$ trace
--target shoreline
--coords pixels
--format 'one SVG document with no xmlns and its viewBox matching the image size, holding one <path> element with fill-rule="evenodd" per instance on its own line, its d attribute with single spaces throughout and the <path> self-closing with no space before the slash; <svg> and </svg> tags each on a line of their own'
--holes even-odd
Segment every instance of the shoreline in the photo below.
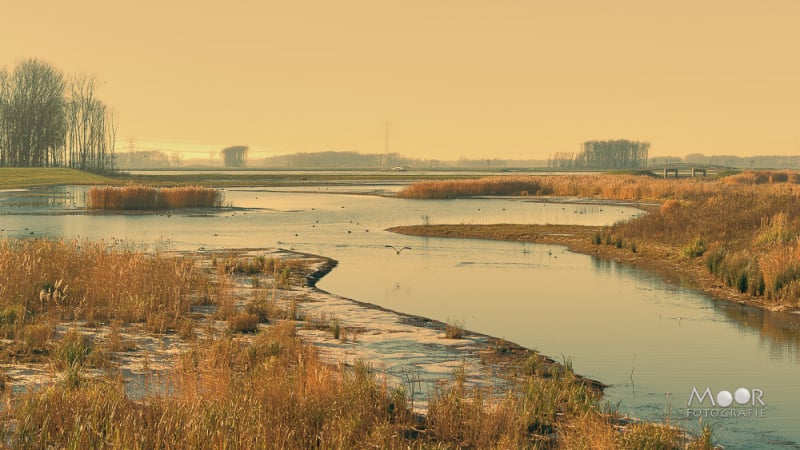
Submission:
<svg viewBox="0 0 800 450">
<path fill-rule="evenodd" d="M 437 334 L 441 344 L 449 346 L 455 341 L 461 341 L 462 345 L 454 345 L 449 349 L 455 353 L 454 360 L 464 361 L 467 357 L 477 360 L 492 374 L 499 368 L 511 368 L 522 363 L 528 358 L 535 355 L 538 362 L 546 367 L 545 373 L 560 372 L 564 370 L 563 364 L 546 355 L 507 340 L 467 329 L 463 329 L 463 337 L 454 339 L 445 337 L 447 323 L 421 316 L 394 310 L 375 304 L 340 296 L 317 287 L 316 283 L 333 270 L 338 264 L 337 260 L 324 256 L 283 249 L 278 249 L 295 257 L 321 261 L 312 273 L 305 276 L 306 288 L 322 296 L 322 301 L 344 301 L 358 308 L 387 314 L 396 318 L 398 324 L 422 330 L 430 330 Z M 575 380 L 600 394 L 608 386 L 600 381 L 574 373 Z M 345 328 L 349 325 L 346 318 L 341 322 Z"/>
<path fill-rule="evenodd" d="M 607 228 L 603 226 L 502 224 L 481 225 L 457 224 L 459 225 L 416 225 L 391 227 L 386 230 L 394 233 L 417 236 L 453 238 L 482 239 L 557 245 L 565 246 L 572 252 L 614 261 L 651 272 L 679 285 L 688 285 L 718 300 L 731 302 L 775 312 L 800 313 L 800 307 L 768 302 L 762 297 L 754 297 L 727 286 L 708 272 L 702 258 L 687 258 L 682 254 L 681 249 L 644 242 L 637 242 L 635 253 L 628 248 L 618 248 L 613 245 L 593 244 L 591 240 L 593 234 Z"/>
<path fill-rule="evenodd" d="M 437 320 L 394 310 L 375 304 L 340 296 L 317 287 L 316 283 L 338 266 L 338 261 L 330 257 L 284 249 L 278 250 L 294 257 L 319 261 L 314 271 L 305 277 L 307 289 L 319 295 L 318 301 L 329 303 L 341 311 L 350 307 L 367 311 L 373 311 L 384 316 L 383 329 L 377 316 L 369 316 L 369 325 L 378 324 L 377 332 L 392 335 L 385 339 L 406 342 L 403 335 L 409 329 L 416 329 L 411 338 L 424 344 L 428 353 L 436 354 L 435 346 L 447 347 L 448 353 L 445 359 L 438 359 L 426 373 L 435 377 L 427 379 L 434 388 L 443 383 L 453 383 L 453 372 L 461 367 L 466 375 L 466 383 L 476 389 L 488 389 L 492 396 L 502 396 L 514 382 L 525 376 L 524 367 L 531 358 L 535 358 L 537 369 L 532 376 L 544 379 L 557 378 L 569 372 L 576 383 L 593 392 L 601 399 L 605 396 L 605 389 L 611 386 L 599 380 L 581 375 L 553 358 L 508 340 L 465 329 L 461 338 L 451 339 L 445 336 L 447 324 Z M 301 327 L 300 337 L 314 346 L 325 361 L 331 364 L 352 364 L 358 360 L 375 362 L 361 355 L 355 355 L 345 349 L 341 352 L 331 351 L 331 341 L 330 332 L 318 333 L 303 332 Z M 551 226 L 542 226 L 547 232 L 534 236 L 540 238 L 533 243 L 563 245 L 567 242 L 579 242 L 580 237 L 566 233 L 554 234 L 553 230 L 587 233 L 590 237 L 592 231 L 602 227 L 565 226 Z M 660 426 L 660 422 L 652 422 L 631 416 L 610 414 L 605 416 L 618 430 L 625 431 L 636 424 L 649 423 Z M 427 412 L 427 401 L 422 400 L 422 406 L 412 407 L 413 412 L 421 415 L 417 418 L 424 423 Z M 414 367 L 416 376 L 425 376 L 425 368 L 416 362 L 405 363 Z M 698 435 L 676 427 L 684 434 L 683 443 L 698 439 Z M 350 344 L 338 342 L 333 344 L 342 346 L 363 344 L 360 333 Z M 424 226 L 391 227 L 387 230 L 411 228 Z M 384 376 L 388 376 L 390 371 L 384 366 L 381 371 Z M 407 380 L 395 376 L 397 382 L 404 384 Z M 342 323 L 346 329 L 350 320 L 345 319 Z M 487 227 L 479 225 L 466 225 L 463 227 Z M 435 340 L 430 340 L 430 332 L 434 332 Z M 387 356 L 391 359 L 398 357 L 395 353 Z M 396 324 L 391 322 L 392 318 L 398 319 Z M 390 323 L 384 322 L 388 314 Z M 355 326 L 364 326 L 362 321 Z M 371 352 L 365 348 L 368 357 Z M 584 242 L 590 243 L 587 237 Z"/>
</svg>

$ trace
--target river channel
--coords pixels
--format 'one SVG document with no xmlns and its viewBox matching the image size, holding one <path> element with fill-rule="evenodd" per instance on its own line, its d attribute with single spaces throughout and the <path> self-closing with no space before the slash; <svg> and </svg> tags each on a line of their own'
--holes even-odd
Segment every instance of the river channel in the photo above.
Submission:
<svg viewBox="0 0 800 450">
<path fill-rule="evenodd" d="M 279 247 L 336 258 L 340 265 L 317 285 L 321 288 L 348 297 L 406 313 L 463 324 L 465 328 L 516 342 L 559 360 L 568 358 L 577 372 L 610 385 L 605 396 L 621 412 L 644 419 L 663 420 L 668 414 L 672 421 L 696 430 L 700 422 L 713 424 L 718 441 L 728 448 L 800 448 L 800 373 L 798 347 L 800 340 L 800 315 L 768 312 L 715 300 L 689 287 L 616 263 L 566 251 L 564 247 L 488 241 L 401 236 L 383 230 L 395 225 L 469 223 L 517 223 L 602 225 L 629 219 L 642 212 L 632 207 L 581 203 L 571 199 L 543 202 L 525 198 L 438 200 L 410 200 L 362 194 L 366 191 L 390 192 L 398 186 L 358 186 L 286 188 L 235 188 L 225 190 L 225 201 L 233 207 L 220 211 L 177 211 L 154 214 L 114 214 L 85 212 L 85 187 L 62 187 L 0 192 L 0 239 L 33 237 L 105 239 L 177 250 Z M 721 391 L 750 393 L 748 403 L 711 407 L 708 397 L 686 409 L 693 387 L 702 395 L 707 387 L 714 397 Z M 385 245 L 410 248 L 398 253 Z"/>
</svg>

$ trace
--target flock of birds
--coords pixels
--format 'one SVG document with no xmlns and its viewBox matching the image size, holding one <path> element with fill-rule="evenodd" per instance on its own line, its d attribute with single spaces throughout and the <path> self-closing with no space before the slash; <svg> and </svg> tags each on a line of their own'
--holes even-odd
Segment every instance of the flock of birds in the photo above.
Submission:
<svg viewBox="0 0 800 450">
<path fill-rule="evenodd" d="M 390 248 L 395 251 L 396 255 L 400 255 L 403 251 L 412 249 L 408 246 L 398 246 L 387 244 L 383 247 Z M 530 252 L 527 248 L 523 246 L 522 253 L 525 254 L 529 254 Z M 547 251 L 548 256 L 557 258 L 557 256 L 554 256 L 551 250 Z M 315 227 L 320 223 L 318 219 L 311 227 Z M 25 231 L 29 231 L 31 235 L 36 234 L 25 227 Z M 572 212 L 580 212 L 581 214 L 584 212 L 576 209 Z M 170 213 L 166 213 L 167 217 L 171 217 L 173 215 Z M 278 241 L 278 244 L 286 244 L 286 242 Z M 10 231 L 12 230 L 0 229 L 3 232 Z M 348 234 L 352 233 L 351 229 L 346 231 Z M 213 233 L 213 236 L 219 236 L 219 233 Z M 297 237 L 300 235 L 296 232 L 293 236 Z M 355 225 L 359 225 L 361 224 L 355 221 Z M 370 232 L 367 228 L 364 232 Z M 506 207 L 501 209 L 505 212 Z M 478 208 L 478 212 L 482 209 Z M 294 250 L 293 246 L 290 250 Z M 350 222 L 353 223 L 352 219 Z M 236 213 L 233 213 L 234 216 Z M 344 208 L 344 206 L 341 207 Z"/>
</svg>

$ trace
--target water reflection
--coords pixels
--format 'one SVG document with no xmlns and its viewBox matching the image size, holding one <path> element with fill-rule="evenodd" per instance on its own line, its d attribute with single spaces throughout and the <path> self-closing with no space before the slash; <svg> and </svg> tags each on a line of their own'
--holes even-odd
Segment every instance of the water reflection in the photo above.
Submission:
<svg viewBox="0 0 800 450">
<path fill-rule="evenodd" d="M 0 211 L 4 214 L 21 214 L 34 213 L 38 208 L 53 209 L 68 209 L 83 208 L 85 205 L 85 191 L 63 186 L 26 190 L 16 190 L 0 191 Z"/>
<path fill-rule="evenodd" d="M 777 313 L 754 308 L 742 305 L 719 302 L 715 304 L 715 309 L 720 312 L 733 323 L 737 324 L 741 331 L 757 331 L 763 348 L 768 350 L 771 357 L 778 360 L 793 359 L 800 362 L 800 355 L 797 350 L 800 345 L 800 315 L 793 313 Z"/>
<path fill-rule="evenodd" d="M 800 361 L 800 314 L 790 313 L 774 312 L 736 303 L 725 301 L 714 301 L 709 299 L 703 308 L 712 309 L 737 327 L 739 331 L 748 333 L 757 332 L 762 346 L 774 359 L 792 359 Z M 608 274 L 618 275 L 625 271 L 624 267 L 611 260 L 592 257 L 592 265 L 595 270 Z M 687 289 L 697 289 L 693 282 L 680 279 L 673 279 L 661 274 L 668 282 L 676 284 Z M 682 323 L 681 317 L 676 317 L 678 325 Z"/>
</svg>

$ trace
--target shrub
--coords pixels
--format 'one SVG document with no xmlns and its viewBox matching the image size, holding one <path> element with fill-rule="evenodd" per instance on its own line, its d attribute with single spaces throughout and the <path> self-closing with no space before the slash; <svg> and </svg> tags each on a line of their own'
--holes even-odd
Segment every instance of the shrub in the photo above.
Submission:
<svg viewBox="0 0 800 450">
<path fill-rule="evenodd" d="M 63 365 L 68 368 L 73 367 L 79 367 L 83 365 L 92 350 L 92 342 L 91 338 L 80 333 L 74 330 L 68 330 L 63 337 L 57 352 L 60 360 Z"/>
<path fill-rule="evenodd" d="M 331 318 L 331 331 L 335 340 L 340 338 L 341 329 L 339 320 L 337 318 L 333 318 L 332 320 Z"/>
<path fill-rule="evenodd" d="M 244 312 L 233 315 L 228 318 L 228 327 L 231 332 L 248 333 L 256 332 L 259 324 L 259 317 L 255 314 Z"/>
<path fill-rule="evenodd" d="M 48 348 L 48 345 L 55 334 L 55 328 L 54 324 L 47 322 L 39 322 L 41 323 L 26 324 L 23 330 L 23 338 L 28 351 L 40 353 L 46 352 Z"/>
<path fill-rule="evenodd" d="M 706 266 L 710 273 L 716 275 L 720 275 L 722 263 L 725 257 L 725 254 L 723 250 L 717 250 L 707 256 L 705 260 Z"/>
<path fill-rule="evenodd" d="M 448 321 L 445 325 L 445 334 L 448 339 L 459 339 L 463 338 L 464 334 L 463 322 L 457 321 L 452 323 Z"/>
<path fill-rule="evenodd" d="M 683 253 L 686 257 L 693 258 L 699 257 L 703 255 L 706 250 L 706 246 L 704 240 L 701 238 L 696 238 L 694 242 L 688 245 L 683 248 Z"/>
<path fill-rule="evenodd" d="M 266 298 L 262 298 L 254 299 L 249 302 L 245 306 L 245 312 L 256 316 L 258 321 L 262 323 L 268 322 L 271 314 L 271 310 L 275 307 L 269 303 Z"/>
<path fill-rule="evenodd" d="M 735 285 L 737 289 L 738 289 L 740 293 L 744 293 L 748 291 L 748 275 L 746 271 L 742 271 L 736 274 L 736 280 Z"/>
</svg>

